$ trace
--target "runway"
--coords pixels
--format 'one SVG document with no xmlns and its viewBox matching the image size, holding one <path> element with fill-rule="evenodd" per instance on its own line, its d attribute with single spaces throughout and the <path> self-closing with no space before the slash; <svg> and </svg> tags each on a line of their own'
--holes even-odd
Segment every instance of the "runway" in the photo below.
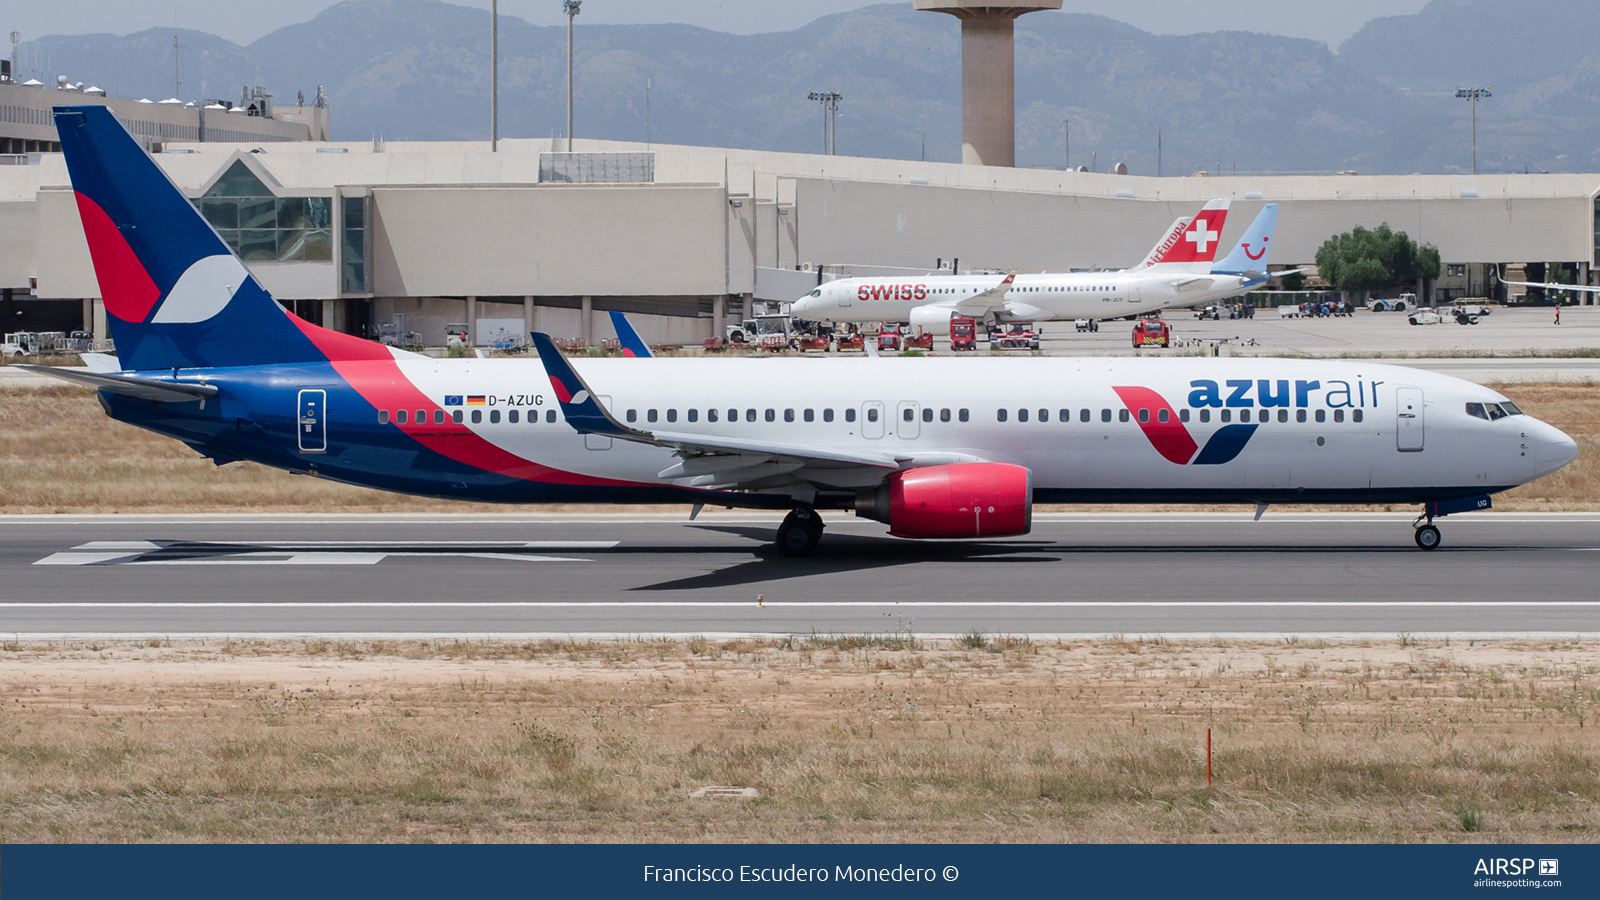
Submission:
<svg viewBox="0 0 1600 900">
<path fill-rule="evenodd" d="M 1446 544 L 1430 554 L 1414 548 L 1408 514 L 1274 514 L 1257 522 L 1238 514 L 1041 515 L 1028 537 L 988 542 L 912 542 L 889 538 L 881 525 L 833 513 L 818 556 L 803 561 L 781 558 L 769 546 L 776 516 L 709 514 L 692 523 L 676 516 L 0 516 L 0 635 L 8 638 L 248 636 L 438 637 L 627 636 L 896 632 L 935 635 L 969 632 L 1046 635 L 1592 635 L 1600 631 L 1600 514 L 1479 514 L 1440 520 Z"/>
</svg>

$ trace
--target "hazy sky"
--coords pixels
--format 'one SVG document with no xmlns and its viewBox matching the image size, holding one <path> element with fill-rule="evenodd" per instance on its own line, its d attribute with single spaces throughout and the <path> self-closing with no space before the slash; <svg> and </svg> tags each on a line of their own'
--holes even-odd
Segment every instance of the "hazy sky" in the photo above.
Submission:
<svg viewBox="0 0 1600 900">
<path fill-rule="evenodd" d="M 242 44 L 283 26 L 306 21 L 331 4 L 330 0 L 78 0 L 69 2 L 8 3 L 0 32 L 21 31 L 24 40 L 46 35 L 105 32 L 123 34 L 171 24 L 175 18 L 182 27 L 213 33 Z M 1219 0 L 1066 0 L 1063 10 L 1106 15 L 1154 33 L 1181 34 L 1220 30 L 1247 30 L 1327 41 L 1334 49 L 1373 16 L 1416 13 L 1427 0 Z M 872 5 L 861 0 L 585 0 L 579 23 L 629 24 L 678 22 L 735 33 L 791 30 L 820 16 Z M 500 0 L 500 11 L 544 26 L 562 22 L 561 0 Z M 460 4 L 488 9 L 490 0 L 456 0 Z"/>
</svg>

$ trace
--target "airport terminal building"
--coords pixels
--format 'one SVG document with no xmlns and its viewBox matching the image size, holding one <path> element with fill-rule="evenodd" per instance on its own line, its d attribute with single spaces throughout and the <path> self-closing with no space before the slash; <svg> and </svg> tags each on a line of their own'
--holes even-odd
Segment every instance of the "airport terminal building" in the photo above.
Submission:
<svg viewBox="0 0 1600 900">
<path fill-rule="evenodd" d="M 754 301 L 788 301 L 837 275 L 929 271 L 939 265 L 1024 271 L 1117 268 L 1137 264 L 1169 223 L 1217 196 L 1236 201 L 1224 241 L 1231 244 L 1264 202 L 1283 204 L 1271 260 L 1275 268 L 1309 264 L 1330 234 L 1385 223 L 1439 249 L 1448 270 L 1429 290 L 1441 299 L 1504 293 L 1492 274 L 1497 264 L 1566 263 L 1588 284 L 1600 247 L 1600 175 L 1309 176 L 1166 178 L 579 140 L 571 152 L 554 152 L 549 140 L 502 140 L 496 153 L 486 143 L 327 143 L 325 109 L 318 134 L 304 123 L 293 140 L 192 141 L 184 134 L 147 142 L 158 161 L 279 300 L 301 315 L 347 332 L 376 338 L 382 326 L 415 333 L 430 347 L 444 344 L 447 326 L 464 325 L 478 344 L 514 328 L 594 341 L 612 336 L 605 311 L 627 311 L 652 343 L 698 343 L 749 312 Z M 5 292 L 6 330 L 104 330 L 97 285 L 60 154 L 35 151 L 0 167 L 0 286 Z M 82 102 L 82 96 L 20 87 L 59 102 Z"/>
</svg>

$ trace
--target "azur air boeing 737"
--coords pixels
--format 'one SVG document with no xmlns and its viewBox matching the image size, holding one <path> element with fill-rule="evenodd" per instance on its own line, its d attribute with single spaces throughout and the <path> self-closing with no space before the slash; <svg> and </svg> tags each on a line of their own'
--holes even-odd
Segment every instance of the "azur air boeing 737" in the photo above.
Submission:
<svg viewBox="0 0 1600 900">
<path fill-rule="evenodd" d="M 55 120 L 118 353 L 115 367 L 42 370 L 93 387 L 109 416 L 181 441 L 220 464 L 239 459 L 360 486 L 419 495 L 512 503 L 622 503 L 687 504 L 789 510 L 776 538 L 782 553 L 803 555 L 816 549 L 825 510 L 852 510 L 907 538 L 1000 538 L 1028 533 L 1035 502 L 1422 504 L 1416 543 L 1438 546 L 1434 516 L 1488 507 L 1490 495 L 1553 472 L 1575 458 L 1574 441 L 1486 388 L 1442 374 L 1359 362 L 1270 359 L 565 359 L 545 334 L 532 334 L 538 359 L 432 359 L 324 329 L 289 313 L 271 298 L 183 195 L 103 106 L 57 107 Z"/>
</svg>

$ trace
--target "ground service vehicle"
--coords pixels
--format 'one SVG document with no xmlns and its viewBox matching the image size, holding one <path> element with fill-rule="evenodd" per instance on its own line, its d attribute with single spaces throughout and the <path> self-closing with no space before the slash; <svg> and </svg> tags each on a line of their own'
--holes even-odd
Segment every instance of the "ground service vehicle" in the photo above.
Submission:
<svg viewBox="0 0 1600 900">
<path fill-rule="evenodd" d="M 746 319 L 739 324 L 726 326 L 726 339 L 732 344 L 753 344 L 763 349 L 778 350 L 797 345 L 792 331 L 790 315 L 770 314 Z"/>
<path fill-rule="evenodd" d="M 989 338 L 992 349 L 1019 349 L 1038 350 L 1040 346 L 1040 331 L 1033 322 L 1010 322 L 990 329 Z"/>
<path fill-rule="evenodd" d="M 1135 324 L 1132 336 L 1133 348 L 1150 347 L 1170 347 L 1171 341 L 1171 329 L 1167 322 L 1160 319 L 1142 319 Z"/>
<path fill-rule="evenodd" d="M 1413 313 L 1407 318 L 1410 325 L 1429 325 L 1438 324 L 1445 320 L 1432 309 L 1420 309 Z"/>
<path fill-rule="evenodd" d="M 505 503 L 687 504 L 788 511 L 777 531 L 777 549 L 792 556 L 815 552 L 829 509 L 887 523 L 889 534 L 910 539 L 997 539 L 1029 533 L 1034 503 L 1418 504 L 1415 543 L 1430 550 L 1441 542 L 1435 517 L 1489 507 L 1491 495 L 1559 470 L 1578 453 L 1572 438 L 1522 412 L 1496 391 L 1448 375 L 1363 361 L 1262 358 L 908 358 L 862 359 L 565 358 L 547 334 L 533 333 L 534 358 L 433 359 L 313 325 L 278 304 L 104 105 L 57 107 L 55 123 L 116 347 L 115 369 L 33 367 L 37 371 L 95 388 L 108 416 L 177 440 L 217 462 L 244 460 L 353 485 L 425 496 Z"/>
<path fill-rule="evenodd" d="M 1075 327 L 1078 332 L 1098 332 L 1098 323 L 1095 319 L 1081 318 L 1074 321 Z"/>
<path fill-rule="evenodd" d="M 976 334 L 977 324 L 976 320 L 968 317 L 953 317 L 951 321 L 950 334 L 952 351 L 976 351 Z"/>
</svg>

